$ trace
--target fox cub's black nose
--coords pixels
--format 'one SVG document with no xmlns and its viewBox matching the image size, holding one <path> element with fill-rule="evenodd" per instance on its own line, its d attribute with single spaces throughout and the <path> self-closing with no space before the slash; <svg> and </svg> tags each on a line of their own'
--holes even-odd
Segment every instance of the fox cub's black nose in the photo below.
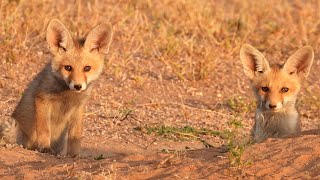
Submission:
<svg viewBox="0 0 320 180">
<path fill-rule="evenodd" d="M 74 88 L 79 91 L 80 89 L 81 91 L 82 86 L 80 85 L 74 85 Z"/>
<path fill-rule="evenodd" d="M 278 106 L 269 104 L 270 109 L 273 109 L 277 107 Z"/>
</svg>

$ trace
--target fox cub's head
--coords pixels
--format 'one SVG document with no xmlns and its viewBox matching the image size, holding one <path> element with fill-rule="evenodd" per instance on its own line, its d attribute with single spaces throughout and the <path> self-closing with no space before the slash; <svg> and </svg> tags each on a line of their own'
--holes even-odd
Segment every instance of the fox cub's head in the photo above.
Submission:
<svg viewBox="0 0 320 180">
<path fill-rule="evenodd" d="M 257 50 L 249 44 L 245 44 L 241 46 L 240 54 L 240 58 L 244 69 L 245 75 L 249 77 L 252 83 L 261 107 L 267 110 L 276 111 L 280 111 L 295 105 L 296 97 L 300 89 L 301 81 L 308 76 L 314 57 L 314 53 L 312 47 L 308 46 L 303 47 L 297 51 L 286 61 L 284 65 L 270 65 L 263 55 Z"/>
<path fill-rule="evenodd" d="M 112 37 L 112 27 L 107 23 L 103 23 L 99 25 L 94 28 L 88 33 L 87 37 L 84 42 L 80 41 L 75 41 L 72 37 L 68 29 L 60 21 L 56 19 L 52 19 L 49 23 L 47 28 L 46 39 L 50 49 L 54 56 L 52 63 L 52 68 L 54 75 L 64 80 L 71 90 L 79 91 L 79 92 L 86 89 L 89 83 L 98 78 L 102 71 L 104 66 L 104 55 L 108 53 Z"/>
</svg>

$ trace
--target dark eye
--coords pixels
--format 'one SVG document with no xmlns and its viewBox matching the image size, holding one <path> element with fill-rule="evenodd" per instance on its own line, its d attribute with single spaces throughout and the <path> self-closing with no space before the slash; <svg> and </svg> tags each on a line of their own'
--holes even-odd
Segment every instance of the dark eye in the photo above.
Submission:
<svg viewBox="0 0 320 180">
<path fill-rule="evenodd" d="M 288 92 L 289 90 L 289 88 L 285 87 L 284 86 L 281 90 L 282 93 Z"/>
<path fill-rule="evenodd" d="M 72 71 L 72 67 L 69 65 L 67 65 L 63 67 L 66 69 L 64 70 L 68 71 Z"/>
<path fill-rule="evenodd" d="M 267 92 L 269 91 L 269 88 L 267 87 L 262 87 L 262 89 L 261 87 L 262 91 Z"/>
<path fill-rule="evenodd" d="M 87 72 L 91 70 L 91 66 L 85 66 L 84 68 L 84 72 L 85 71 Z"/>
</svg>

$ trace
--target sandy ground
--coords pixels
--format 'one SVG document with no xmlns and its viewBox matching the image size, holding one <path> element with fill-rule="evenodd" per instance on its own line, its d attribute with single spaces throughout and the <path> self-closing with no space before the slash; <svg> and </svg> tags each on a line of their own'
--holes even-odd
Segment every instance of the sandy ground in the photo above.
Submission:
<svg viewBox="0 0 320 180">
<path fill-rule="evenodd" d="M 0 150 L 3 155 L 0 159 L 0 168 L 1 179 L 66 179 L 70 178 L 97 179 L 174 179 L 178 178 L 191 179 L 254 179 L 258 178 L 269 179 L 295 178 L 302 179 L 315 179 L 319 178 L 319 148 L 316 146 L 319 142 L 319 135 L 310 134 L 295 138 L 283 139 L 270 139 L 263 143 L 248 147 L 245 151 L 243 159 L 247 164 L 241 167 L 230 167 L 225 149 L 221 148 L 216 148 L 196 149 L 178 153 L 180 154 L 157 153 L 153 151 L 138 151 L 127 145 L 117 149 L 118 143 L 110 141 L 113 146 L 104 145 L 100 145 L 93 149 L 89 144 L 85 143 L 81 157 L 77 159 L 58 157 L 26 150 L 19 147 L 2 147 Z M 105 159 L 95 160 L 94 157 L 98 154 L 104 154 Z"/>
<path fill-rule="evenodd" d="M 278 0 L 248 2 L 235 0 L 223 1 L 168 1 L 119 1 L 115 0 L 99 1 L 33 1 L 8 1 L 3 0 L 0 4 L 0 122 L 9 118 L 28 83 L 52 57 L 45 42 L 45 25 L 51 17 L 59 18 L 76 34 L 82 35 L 99 22 L 108 21 L 115 27 L 114 39 L 108 55 L 104 72 L 96 82 L 92 96 L 86 108 L 81 156 L 77 158 L 58 157 L 24 149 L 19 146 L 0 144 L 0 179 L 191 179 L 320 179 L 320 136 L 320 114 L 319 45 L 319 3 L 296 1 L 282 1 L 278 4 Z M 272 62 L 282 63 L 301 46 L 309 43 L 315 50 L 315 60 L 309 76 L 303 83 L 296 105 L 300 112 L 303 133 L 299 136 L 283 139 L 269 139 L 259 144 L 247 144 L 254 117 L 255 101 L 248 79 L 244 75 L 239 57 L 240 45 L 245 42 L 252 44 L 260 50 Z M 205 128 L 215 132 L 227 132 L 234 136 L 223 137 L 219 135 L 178 133 L 174 134 L 149 132 L 148 128 L 162 126 L 179 128 L 187 126 L 197 129 Z M 236 119 L 242 126 L 233 126 Z"/>
<path fill-rule="evenodd" d="M 50 178 L 63 179 L 69 178 L 100 179 L 125 179 L 129 178 L 138 179 L 174 179 L 179 178 L 202 179 L 215 179 L 256 178 L 271 179 L 287 177 L 294 178 L 317 178 L 319 170 L 319 149 L 317 145 L 320 141 L 316 124 L 307 116 L 302 118 L 304 134 L 298 137 L 283 139 L 268 139 L 265 143 L 251 145 L 245 148 L 240 164 L 232 166 L 230 160 L 230 154 L 225 146 L 226 140 L 215 136 L 205 135 L 201 137 L 214 146 L 207 149 L 202 142 L 195 140 L 180 141 L 159 136 L 154 133 L 149 134 L 144 131 L 142 127 L 162 124 L 179 127 L 187 125 L 198 128 L 205 127 L 216 131 L 230 129 L 228 123 L 233 112 L 227 104 L 222 102 L 227 102 L 231 91 L 232 82 L 226 80 L 222 88 L 219 83 L 202 82 L 190 83 L 167 80 L 157 81 L 153 79 L 144 82 L 144 86 L 138 86 L 129 79 L 119 82 L 105 73 L 98 81 L 91 100 L 87 108 L 83 138 L 81 157 L 77 158 L 58 157 L 33 151 L 26 150 L 20 147 L 5 145 L 0 148 L 0 175 L 2 179 L 46 179 Z M 24 86 L 17 83 L 11 83 L 11 88 L 1 88 L 2 104 L 1 110 L 4 118 L 8 118 L 18 100 L 17 91 L 22 93 Z M 245 134 L 248 138 L 254 116 L 253 111 L 240 114 L 243 125 L 239 133 Z M 16 70 L 21 72 L 32 71 L 37 71 L 36 63 L 26 68 L 22 65 Z M 123 117 L 119 111 L 123 108 L 133 110 L 127 117 Z M 23 82 L 33 77 L 25 76 L 18 76 L 19 81 Z M 251 99 L 247 99 L 249 105 Z M 215 92 L 219 90 L 224 93 Z M 221 80 L 226 76 L 221 76 Z M 220 89 L 215 87 L 220 85 Z"/>
</svg>

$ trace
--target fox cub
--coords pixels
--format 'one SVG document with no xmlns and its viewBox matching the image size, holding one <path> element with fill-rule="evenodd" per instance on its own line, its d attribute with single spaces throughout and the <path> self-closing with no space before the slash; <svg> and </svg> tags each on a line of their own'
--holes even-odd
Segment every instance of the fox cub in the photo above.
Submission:
<svg viewBox="0 0 320 180">
<path fill-rule="evenodd" d="M 250 79 L 257 99 L 258 105 L 255 115 L 255 123 L 252 131 L 255 142 L 261 142 L 270 137 L 278 138 L 279 137 L 284 137 L 296 134 L 300 132 L 300 125 L 299 114 L 295 106 L 296 98 L 301 86 L 302 81 L 308 76 L 314 57 L 314 53 L 312 47 L 308 46 L 303 47 L 297 51 L 286 61 L 284 65 L 274 64 L 275 65 L 270 65 L 263 55 L 257 50 L 249 44 L 245 44 L 241 46 L 240 57 L 244 70 L 245 75 Z"/>
<path fill-rule="evenodd" d="M 46 35 L 46 40 L 54 57 L 35 78 L 29 85 L 12 115 L 15 121 L 14 123 L 6 123 L 6 128 L 2 127 L 2 136 L 7 136 L 8 141 L 14 142 L 22 145 L 28 149 L 36 149 L 42 152 L 49 152 L 55 154 L 74 156 L 79 156 L 82 131 L 82 125 L 85 105 L 89 98 L 92 88 L 94 80 L 98 78 L 102 71 L 104 66 L 104 56 L 108 53 L 113 34 L 111 26 L 107 23 L 103 23 L 92 29 L 84 40 L 74 40 L 66 26 L 56 19 L 52 19 L 48 25 Z M 10 124 L 14 125 L 14 130 L 8 130 Z M 8 134 L 8 132 L 14 133 L 16 134 Z"/>
</svg>

